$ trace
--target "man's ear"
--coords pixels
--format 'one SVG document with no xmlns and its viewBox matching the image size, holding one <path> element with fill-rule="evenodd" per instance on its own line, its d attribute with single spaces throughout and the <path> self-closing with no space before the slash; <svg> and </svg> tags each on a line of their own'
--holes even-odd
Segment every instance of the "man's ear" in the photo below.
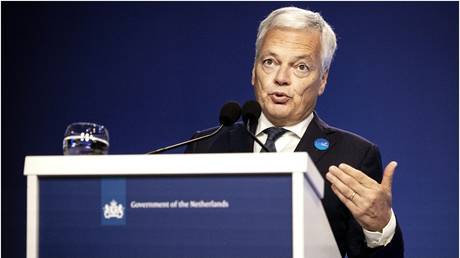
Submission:
<svg viewBox="0 0 460 258">
<path fill-rule="evenodd" d="M 329 69 L 324 72 L 323 73 L 321 77 L 320 87 L 319 88 L 318 92 L 318 96 L 321 96 L 324 92 L 326 87 L 329 71 Z"/>
</svg>

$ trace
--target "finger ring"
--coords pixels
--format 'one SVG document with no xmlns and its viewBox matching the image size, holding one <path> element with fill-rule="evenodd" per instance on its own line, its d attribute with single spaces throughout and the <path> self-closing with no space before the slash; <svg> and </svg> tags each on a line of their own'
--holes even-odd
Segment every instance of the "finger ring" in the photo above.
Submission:
<svg viewBox="0 0 460 258">
<path fill-rule="evenodd" d="M 353 201 L 354 198 L 356 194 L 357 193 L 353 191 L 352 195 L 348 198 L 352 201 Z"/>
</svg>

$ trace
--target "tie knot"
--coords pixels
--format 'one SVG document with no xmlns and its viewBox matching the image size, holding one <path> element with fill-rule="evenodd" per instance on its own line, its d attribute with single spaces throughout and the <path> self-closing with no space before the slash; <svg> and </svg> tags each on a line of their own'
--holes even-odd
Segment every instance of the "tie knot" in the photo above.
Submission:
<svg viewBox="0 0 460 258">
<path fill-rule="evenodd" d="M 289 130 L 287 130 L 281 127 L 271 127 L 266 129 L 263 132 L 267 134 L 268 135 L 267 140 L 270 141 L 275 141 L 285 133 Z"/>
</svg>

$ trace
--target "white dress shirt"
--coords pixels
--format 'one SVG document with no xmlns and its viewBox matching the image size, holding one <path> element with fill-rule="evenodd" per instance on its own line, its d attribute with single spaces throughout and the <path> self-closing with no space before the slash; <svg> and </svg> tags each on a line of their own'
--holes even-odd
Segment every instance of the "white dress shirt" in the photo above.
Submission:
<svg viewBox="0 0 460 258">
<path fill-rule="evenodd" d="M 294 125 L 282 127 L 288 130 L 288 131 L 275 141 L 275 144 L 277 152 L 294 152 L 301 139 L 308 127 L 314 116 L 312 112 L 306 119 Z M 396 225 L 396 219 L 393 210 L 391 210 L 391 219 L 381 232 L 377 232 L 369 231 L 363 228 L 363 230 L 366 240 L 367 246 L 371 248 L 387 245 L 392 239 L 395 233 Z M 263 131 L 268 128 L 274 126 L 262 113 L 258 121 L 258 124 L 255 133 L 256 137 L 264 144 L 268 136 Z M 255 142 L 253 149 L 255 153 L 259 153 L 261 151 L 261 147 Z"/>
</svg>

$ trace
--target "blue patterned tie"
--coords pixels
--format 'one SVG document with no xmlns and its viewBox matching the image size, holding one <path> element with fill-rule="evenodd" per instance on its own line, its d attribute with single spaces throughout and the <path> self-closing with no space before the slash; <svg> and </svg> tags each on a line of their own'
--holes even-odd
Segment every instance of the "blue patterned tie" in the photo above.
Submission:
<svg viewBox="0 0 460 258">
<path fill-rule="evenodd" d="M 268 135 L 265 145 L 269 151 L 270 152 L 276 152 L 275 141 L 285 133 L 289 130 L 279 127 L 271 127 L 266 129 L 263 132 L 267 134 Z M 261 153 L 262 152 L 267 152 L 262 148 Z"/>
</svg>

